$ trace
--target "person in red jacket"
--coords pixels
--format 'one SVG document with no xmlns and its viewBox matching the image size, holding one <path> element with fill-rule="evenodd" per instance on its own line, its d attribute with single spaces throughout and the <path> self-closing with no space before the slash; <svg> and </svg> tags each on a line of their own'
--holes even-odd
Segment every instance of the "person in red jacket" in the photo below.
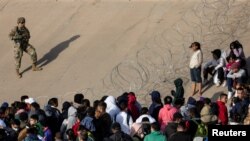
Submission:
<svg viewBox="0 0 250 141">
<path fill-rule="evenodd" d="M 228 111 L 226 106 L 227 100 L 228 102 L 227 94 L 223 93 L 221 93 L 219 97 L 219 100 L 217 101 L 218 109 L 218 123 L 222 125 L 227 125 L 228 123 Z"/>
</svg>

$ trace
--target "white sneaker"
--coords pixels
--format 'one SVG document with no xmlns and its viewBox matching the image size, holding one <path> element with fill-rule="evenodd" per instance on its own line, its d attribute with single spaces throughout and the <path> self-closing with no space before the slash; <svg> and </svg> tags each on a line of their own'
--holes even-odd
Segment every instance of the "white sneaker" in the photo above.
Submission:
<svg viewBox="0 0 250 141">
<path fill-rule="evenodd" d="M 233 92 L 228 92 L 228 99 L 232 99 L 231 98 L 233 94 Z"/>
<path fill-rule="evenodd" d="M 222 84 L 221 83 L 219 80 L 218 82 L 214 84 L 218 87 Z"/>
</svg>

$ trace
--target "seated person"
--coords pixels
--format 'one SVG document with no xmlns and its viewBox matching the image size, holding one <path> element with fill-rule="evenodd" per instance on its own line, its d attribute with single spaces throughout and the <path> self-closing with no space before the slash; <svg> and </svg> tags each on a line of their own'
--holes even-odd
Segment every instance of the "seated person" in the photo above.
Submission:
<svg viewBox="0 0 250 141">
<path fill-rule="evenodd" d="M 233 93 L 233 86 L 237 84 L 237 83 L 241 83 L 242 84 L 246 83 L 247 77 L 246 78 L 246 73 L 244 69 L 240 69 L 240 67 L 239 63 L 234 63 L 231 67 L 231 71 L 227 74 L 227 78 L 228 94 L 228 98 L 231 98 Z"/>
<path fill-rule="evenodd" d="M 225 65 L 225 61 L 223 57 L 221 55 L 221 50 L 217 49 L 216 49 L 212 51 L 213 59 L 205 64 L 204 68 L 203 69 L 204 84 L 205 84 L 209 81 L 207 80 L 208 78 L 208 74 L 211 74 L 213 77 L 217 71 L 218 75 L 217 76 L 219 81 L 216 84 L 216 86 L 220 86 L 221 84 L 224 80 L 224 72 L 223 68 Z"/>
</svg>

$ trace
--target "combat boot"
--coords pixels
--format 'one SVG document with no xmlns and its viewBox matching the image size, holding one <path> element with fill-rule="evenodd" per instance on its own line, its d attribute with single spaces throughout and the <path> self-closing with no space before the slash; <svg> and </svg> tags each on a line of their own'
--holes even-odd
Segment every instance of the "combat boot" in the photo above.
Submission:
<svg viewBox="0 0 250 141">
<path fill-rule="evenodd" d="M 23 76 L 19 73 L 19 69 L 16 69 L 16 73 L 19 79 L 20 78 Z"/>
<path fill-rule="evenodd" d="M 36 64 L 32 64 L 32 70 L 35 71 L 41 71 L 43 69 L 41 67 L 37 67 Z"/>
</svg>

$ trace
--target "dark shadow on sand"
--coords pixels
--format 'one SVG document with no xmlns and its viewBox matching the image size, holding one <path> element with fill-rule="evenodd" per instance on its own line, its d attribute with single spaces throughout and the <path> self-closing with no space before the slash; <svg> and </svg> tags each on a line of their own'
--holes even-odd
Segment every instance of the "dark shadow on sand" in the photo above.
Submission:
<svg viewBox="0 0 250 141">
<path fill-rule="evenodd" d="M 207 90 L 211 88 L 214 84 L 213 83 L 213 77 L 212 77 L 208 80 L 207 84 L 202 86 L 202 93 L 206 92 Z"/>
<path fill-rule="evenodd" d="M 48 52 L 40 59 L 39 59 L 37 63 L 39 67 L 40 66 L 41 67 L 45 66 L 55 60 L 62 51 L 69 47 L 70 43 L 79 38 L 80 36 L 81 35 L 76 35 L 72 37 L 67 40 L 60 43 L 54 47 Z M 32 68 L 31 66 L 22 71 L 22 74 L 30 70 Z"/>
</svg>

